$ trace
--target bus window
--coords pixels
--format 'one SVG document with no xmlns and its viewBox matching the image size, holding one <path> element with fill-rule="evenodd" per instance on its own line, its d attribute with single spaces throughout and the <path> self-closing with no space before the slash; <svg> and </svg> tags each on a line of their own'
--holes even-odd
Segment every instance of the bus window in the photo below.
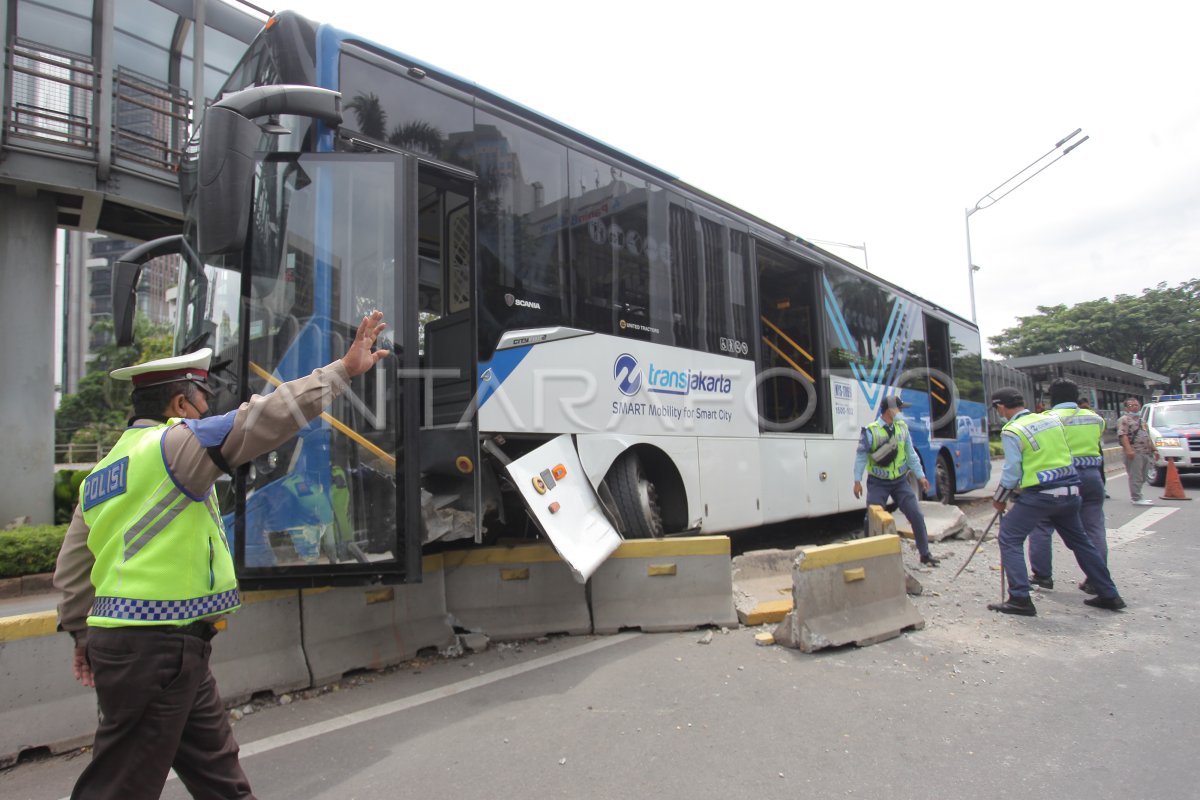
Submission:
<svg viewBox="0 0 1200 800">
<path fill-rule="evenodd" d="M 375 56 L 364 53 L 361 57 L 347 50 L 340 59 L 340 76 L 345 126 L 371 139 L 413 152 L 426 154 L 446 162 L 466 167 L 470 165 L 470 144 L 473 128 L 473 109 L 467 100 L 451 96 L 448 91 L 430 81 L 418 81 L 408 77 L 406 68 L 398 64 L 382 65 Z"/>
<path fill-rule="evenodd" d="M 673 271 L 688 278 L 687 283 L 691 288 L 686 297 L 696 347 L 736 357 L 749 357 L 751 336 L 749 300 L 751 294 L 749 282 L 748 237 L 742 232 L 730 231 L 726 224 L 712 220 L 676 204 L 671 204 L 670 212 Z"/>
<path fill-rule="evenodd" d="M 569 156 L 569 239 L 574 301 L 574 325 L 585 329 L 664 344 L 687 346 L 690 342 L 686 321 L 686 279 L 678 272 L 667 248 L 667 225 L 662 188 L 607 163 L 571 150 Z"/>
<path fill-rule="evenodd" d="M 780 430 L 794 432 L 829 432 L 829 424 L 819 358 L 817 271 L 813 266 L 757 243 L 756 250 L 760 318 L 759 367 L 760 427 L 764 430 Z"/>
<path fill-rule="evenodd" d="M 495 115 L 479 111 L 475 123 L 475 168 L 478 178 L 478 242 L 481 296 L 479 342 L 480 358 L 488 359 L 501 335 L 507 330 L 568 324 L 567 286 L 563 241 L 566 222 L 567 147 Z"/>
</svg>

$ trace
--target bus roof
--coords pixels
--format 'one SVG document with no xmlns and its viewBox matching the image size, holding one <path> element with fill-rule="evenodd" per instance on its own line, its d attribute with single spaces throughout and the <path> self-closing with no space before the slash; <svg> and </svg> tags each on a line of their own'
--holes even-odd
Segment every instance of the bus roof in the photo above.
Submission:
<svg viewBox="0 0 1200 800">
<path fill-rule="evenodd" d="M 316 23 L 293 11 L 281 11 L 268 22 L 297 21 L 316 28 L 318 40 L 323 31 L 340 42 L 349 42 L 374 52 L 380 56 L 422 70 L 425 74 L 458 90 L 491 103 L 530 122 L 548 129 L 654 177 L 710 204 L 733 214 L 779 236 L 785 244 L 798 244 L 818 254 L 822 258 L 867 277 L 948 316 L 969 327 L 978 328 L 976 324 L 959 315 L 810 242 L 802 237 L 712 195 L 672 174 L 566 124 L 464 78 L 391 48 L 327 23 Z"/>
</svg>

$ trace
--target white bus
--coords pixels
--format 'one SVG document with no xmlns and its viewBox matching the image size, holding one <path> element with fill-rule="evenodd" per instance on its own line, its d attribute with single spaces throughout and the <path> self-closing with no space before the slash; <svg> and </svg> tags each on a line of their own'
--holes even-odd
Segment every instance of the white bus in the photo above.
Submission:
<svg viewBox="0 0 1200 800">
<path fill-rule="evenodd" d="M 909 424 L 937 498 L 985 485 L 990 471 L 978 329 L 967 321 L 624 153 L 470 83 L 356 36 L 284 12 L 269 20 L 206 115 L 182 172 L 186 231 L 172 241 L 186 256 L 180 283 L 179 350 L 215 347 L 224 408 L 336 358 L 363 313 L 379 307 L 392 324 L 394 358 L 385 360 L 290 444 L 247 467 L 225 489 L 238 566 L 246 586 L 418 579 L 421 548 L 546 533 L 583 579 L 626 537 L 723 532 L 861 508 L 851 491 L 856 441 L 886 394 L 900 392 L 911 405 Z M 136 254 L 117 272 L 126 283 L 136 274 Z"/>
</svg>

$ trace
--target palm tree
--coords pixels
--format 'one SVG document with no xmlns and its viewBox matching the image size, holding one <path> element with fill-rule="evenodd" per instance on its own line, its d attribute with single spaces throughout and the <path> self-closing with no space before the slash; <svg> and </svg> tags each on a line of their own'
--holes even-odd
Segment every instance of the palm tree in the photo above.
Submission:
<svg viewBox="0 0 1200 800">
<path fill-rule="evenodd" d="M 429 123 L 421 121 L 416 121 L 397 125 L 386 139 L 391 144 L 405 149 L 423 151 L 431 155 L 437 156 L 441 154 L 444 141 L 441 131 Z"/>
<path fill-rule="evenodd" d="M 377 95 L 373 93 L 365 94 L 358 94 L 343 106 L 354 113 L 357 118 L 359 129 L 365 136 L 379 140 L 384 139 L 386 129 L 387 115 Z"/>
</svg>

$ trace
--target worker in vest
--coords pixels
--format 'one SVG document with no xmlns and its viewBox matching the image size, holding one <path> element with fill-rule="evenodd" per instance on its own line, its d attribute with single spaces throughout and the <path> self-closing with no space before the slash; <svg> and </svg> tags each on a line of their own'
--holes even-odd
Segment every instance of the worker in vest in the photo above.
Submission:
<svg viewBox="0 0 1200 800">
<path fill-rule="evenodd" d="M 377 310 L 363 320 L 344 358 L 215 418 L 207 416 L 209 349 L 113 371 L 112 378 L 133 381 L 133 419 L 119 441 L 81 484 L 81 498 L 59 555 L 53 584 L 64 593 L 59 608 L 60 627 L 74 637 L 73 671 L 78 681 L 96 689 L 101 715 L 91 760 L 77 782 L 71 798 L 159 798 L 171 767 L 194 797 L 253 798 L 226 713 L 209 668 L 210 642 L 217 632 L 216 619 L 237 610 L 241 602 L 233 564 L 213 487 L 219 475 L 281 445 L 343 391 L 350 379 L 369 370 L 389 352 L 371 349 L 385 326 Z"/>
<path fill-rule="evenodd" d="M 1049 412 L 1059 418 L 1063 423 L 1074 466 L 1080 478 L 1080 521 L 1092 544 L 1107 563 L 1106 531 L 1103 505 L 1105 497 L 1101 438 L 1106 425 L 1105 420 L 1093 411 L 1083 409 L 1079 404 L 1078 386 L 1070 379 L 1060 378 L 1052 382 L 1049 390 L 1052 407 Z M 1030 583 L 1046 589 L 1053 589 L 1051 535 L 1054 527 L 1048 523 L 1040 523 L 1030 535 L 1028 549 L 1031 572 Z M 1079 589 L 1094 595 L 1096 590 L 1085 580 L 1079 584 Z"/>
<path fill-rule="evenodd" d="M 911 406 L 898 396 L 888 396 L 882 399 L 878 418 L 862 430 L 856 454 L 853 491 L 856 498 L 862 497 L 862 485 L 860 481 L 864 468 L 868 469 L 866 506 L 886 504 L 891 497 L 911 524 L 922 564 L 935 567 L 940 563 L 929 551 L 927 528 L 918 500 L 909 482 L 909 473 L 917 477 L 923 494 L 928 492 L 929 484 L 912 443 L 908 427 L 901 415 L 901 410 Z M 864 520 L 864 531 L 869 525 L 869 514 Z"/>
<path fill-rule="evenodd" d="M 1030 598 L 1030 586 L 1025 561 L 1024 544 L 1027 537 L 1039 524 L 1048 523 L 1057 529 L 1098 595 L 1084 600 L 1087 605 L 1115 611 L 1126 606 L 1111 578 L 1104 560 L 1084 531 L 1079 516 L 1081 482 L 1073 463 L 1064 425 L 1057 416 L 1047 413 L 1034 413 L 1025 408 L 1023 396 L 1010 386 L 993 392 L 990 403 L 1007 422 L 1000 433 L 1005 456 L 999 487 L 994 495 L 993 506 L 1002 514 L 999 537 L 1002 565 L 1009 584 L 1007 601 L 989 605 L 988 609 L 1008 614 L 1036 616 L 1036 609 Z M 1011 512 L 1003 514 L 1009 500 L 1013 501 Z"/>
</svg>

